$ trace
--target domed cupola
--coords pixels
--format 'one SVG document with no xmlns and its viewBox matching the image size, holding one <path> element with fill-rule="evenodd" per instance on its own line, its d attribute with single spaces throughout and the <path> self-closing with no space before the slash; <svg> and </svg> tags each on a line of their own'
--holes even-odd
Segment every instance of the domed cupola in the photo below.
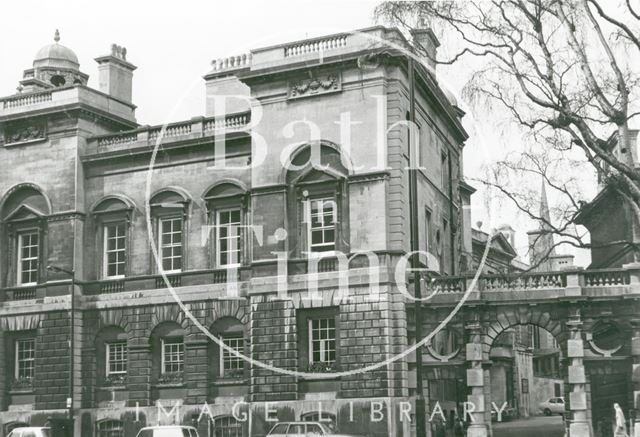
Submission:
<svg viewBox="0 0 640 437">
<path fill-rule="evenodd" d="M 59 32 L 57 29 L 54 36 L 55 43 L 42 47 L 37 53 L 34 59 L 33 66 L 35 68 L 50 67 L 75 70 L 79 70 L 79 64 L 77 56 L 72 50 L 65 46 L 59 44 L 60 36 Z"/>
<path fill-rule="evenodd" d="M 42 47 L 37 53 L 33 62 L 33 68 L 24 71 L 23 79 L 20 83 L 24 91 L 33 91 L 45 88 L 79 85 L 86 85 L 89 77 L 87 74 L 82 73 L 79 69 L 79 63 L 76 54 L 69 48 L 59 43 L 60 39 L 60 33 L 56 29 L 54 37 L 54 43 Z"/>
</svg>

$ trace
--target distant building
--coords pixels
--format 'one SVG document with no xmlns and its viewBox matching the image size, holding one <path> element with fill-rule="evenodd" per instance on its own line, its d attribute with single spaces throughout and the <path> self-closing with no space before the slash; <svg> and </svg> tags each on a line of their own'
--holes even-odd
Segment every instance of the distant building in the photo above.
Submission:
<svg viewBox="0 0 640 437">
<path fill-rule="evenodd" d="M 635 214 L 629 202 L 623 198 L 613 185 L 607 183 L 604 171 L 598 170 L 599 193 L 590 202 L 584 205 L 576 219 L 577 223 L 583 225 L 589 230 L 591 245 L 591 264 L 589 268 L 599 269 L 613 267 L 621 267 L 625 264 L 635 262 L 640 256 L 640 251 L 638 244 L 640 240 L 640 224 L 635 218 Z M 638 164 L 638 130 L 629 130 L 629 144 L 637 166 Z M 617 133 L 610 137 L 607 143 L 607 149 L 617 158 L 621 157 Z M 603 163 L 603 169 L 607 170 L 607 165 Z"/>
<path fill-rule="evenodd" d="M 524 263 L 520 262 L 517 257 L 517 253 L 513 245 L 513 237 L 506 234 L 498 229 L 491 237 L 489 252 L 482 267 L 482 274 L 503 274 L 519 272 L 525 269 Z M 480 265 L 484 255 L 485 249 L 489 241 L 489 234 L 481 230 L 473 228 L 472 231 L 472 271 L 475 272 Z"/>
<path fill-rule="evenodd" d="M 546 190 L 546 185 L 543 179 L 541 186 L 541 195 L 539 211 L 539 225 L 537 229 L 527 232 L 529 244 L 529 261 L 532 271 L 543 272 L 569 269 L 574 267 L 574 256 L 569 254 L 558 254 L 556 250 L 557 243 L 555 242 L 553 232 L 548 200 Z"/>
</svg>

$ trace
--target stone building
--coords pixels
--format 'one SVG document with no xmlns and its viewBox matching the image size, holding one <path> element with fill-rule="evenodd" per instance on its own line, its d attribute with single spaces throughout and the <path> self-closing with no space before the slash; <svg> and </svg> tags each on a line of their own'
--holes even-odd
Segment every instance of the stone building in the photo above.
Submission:
<svg viewBox="0 0 640 437">
<path fill-rule="evenodd" d="M 615 188 L 615 184 L 607 180 L 607 165 L 603 164 L 602 170 L 598 170 L 598 194 L 588 203 L 583 205 L 579 214 L 576 218 L 576 222 L 586 227 L 589 231 L 592 245 L 591 252 L 591 268 L 621 267 L 638 261 L 639 255 L 637 244 L 640 239 L 638 225 L 632 206 Z M 627 147 L 630 151 L 636 166 L 640 160 L 639 140 L 638 129 L 629 130 Z M 624 155 L 616 131 L 608 140 L 606 146 L 608 151 L 617 159 L 623 160 Z"/>
<path fill-rule="evenodd" d="M 75 436 L 132 436 L 145 424 L 180 422 L 197 426 L 202 436 L 261 436 L 278 420 L 328 419 L 342 431 L 373 436 L 409 435 L 412 426 L 404 409 L 415 393 L 415 359 L 401 360 L 364 372 L 356 371 L 405 350 L 414 329 L 394 273 L 399 260 L 410 250 L 407 167 L 410 143 L 417 143 L 419 225 L 422 249 L 433 254 L 443 274 L 457 274 L 462 235 L 469 231 L 461 213 L 462 148 L 467 135 L 459 121 L 464 114 L 440 86 L 432 70 L 417 65 L 414 84 L 408 81 L 407 40 L 396 29 L 372 28 L 252 50 L 250 54 L 215 61 L 205 80 L 207 104 L 204 116 L 160 126 L 141 125 L 136 119 L 132 91 L 134 69 L 125 48 L 113 45 L 109 54 L 97 58 L 99 89 L 90 88 L 73 51 L 60 44 L 57 32 L 54 43 L 41 49 L 24 75 L 18 93 L 0 99 L 0 348 L 0 435 L 21 424 L 63 426 L 70 405 L 75 421 Z M 415 40 L 433 53 L 439 43 L 426 28 L 413 33 Z M 411 88 L 415 90 L 417 129 L 407 129 Z M 355 373 L 329 378 L 306 375 L 337 371 Z M 454 337 L 458 350 L 463 339 Z"/>
</svg>

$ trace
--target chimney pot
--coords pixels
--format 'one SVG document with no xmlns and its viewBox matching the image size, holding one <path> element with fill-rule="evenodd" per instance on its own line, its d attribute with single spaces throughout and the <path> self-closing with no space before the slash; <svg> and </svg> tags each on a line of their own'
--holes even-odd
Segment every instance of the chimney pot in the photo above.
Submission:
<svg viewBox="0 0 640 437">
<path fill-rule="evenodd" d="M 112 43 L 110 54 L 96 58 L 95 60 L 98 64 L 99 78 L 99 90 L 109 95 L 114 98 L 130 103 L 132 102 L 132 86 L 133 72 L 137 67 L 126 60 L 127 51 L 126 48 Z"/>
</svg>

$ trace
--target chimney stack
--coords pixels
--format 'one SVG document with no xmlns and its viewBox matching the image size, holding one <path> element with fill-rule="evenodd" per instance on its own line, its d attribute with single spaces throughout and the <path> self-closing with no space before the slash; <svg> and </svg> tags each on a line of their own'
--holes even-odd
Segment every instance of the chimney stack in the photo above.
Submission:
<svg viewBox="0 0 640 437">
<path fill-rule="evenodd" d="M 497 231 L 501 233 L 508 241 L 511 246 L 515 249 L 515 230 L 508 224 L 501 224 L 497 229 Z"/>
<path fill-rule="evenodd" d="M 418 45 L 423 49 L 426 54 L 424 58 L 426 63 L 433 71 L 435 74 L 437 49 L 440 45 L 440 42 L 428 24 L 426 18 L 422 17 L 418 21 L 417 27 L 411 30 L 411 34 L 413 38 L 414 44 Z"/>
<path fill-rule="evenodd" d="M 132 84 L 133 72 L 137 67 L 126 60 L 126 56 L 127 52 L 126 48 L 112 43 L 111 50 L 111 54 L 95 58 L 95 60 L 98 64 L 99 80 L 99 90 L 109 95 L 114 98 L 128 103 L 132 103 Z"/>
</svg>

